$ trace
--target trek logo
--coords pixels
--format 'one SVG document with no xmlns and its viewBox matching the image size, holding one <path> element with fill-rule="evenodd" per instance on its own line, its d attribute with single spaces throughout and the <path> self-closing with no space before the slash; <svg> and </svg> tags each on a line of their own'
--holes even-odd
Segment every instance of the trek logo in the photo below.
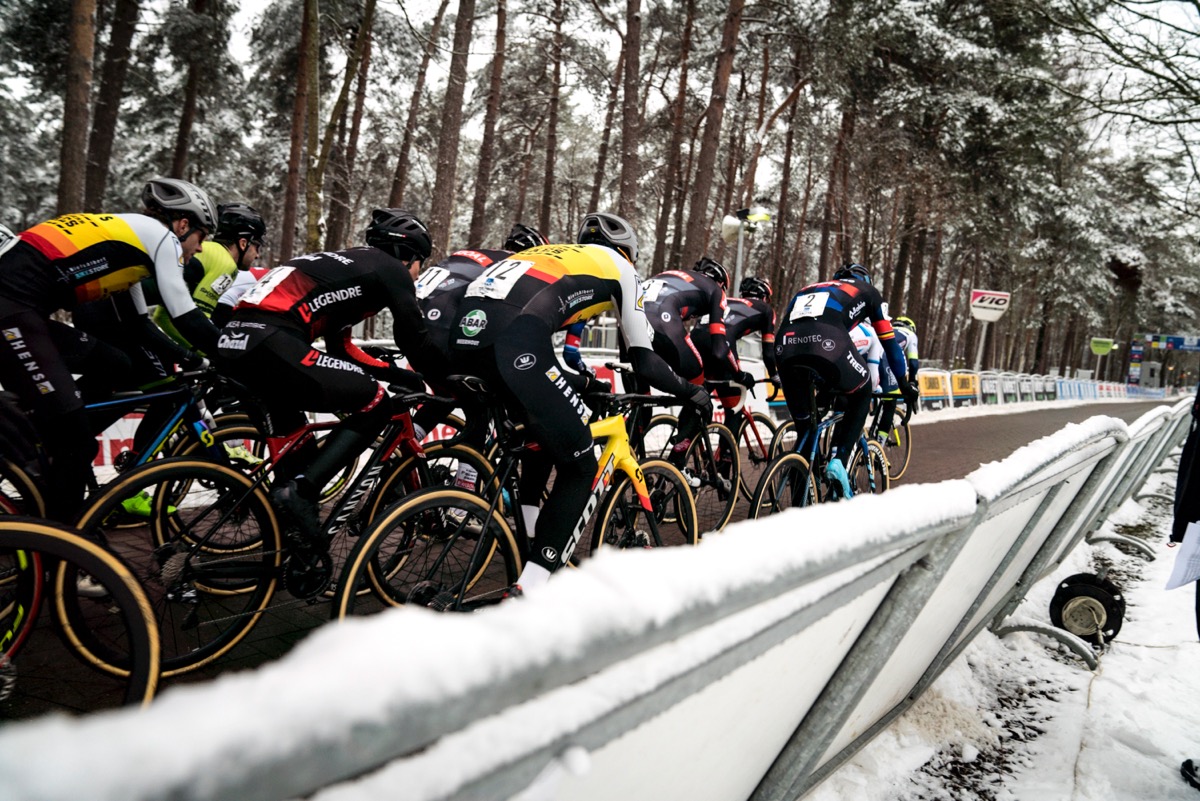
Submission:
<svg viewBox="0 0 1200 801">
<path fill-rule="evenodd" d="M 520 371 L 528 370 L 535 366 L 537 361 L 535 355 L 531 353 L 526 353 L 518 356 L 513 363 L 514 368 Z"/>
<path fill-rule="evenodd" d="M 855 371 L 865 378 L 868 374 L 866 368 L 862 366 L 856 358 L 854 353 L 851 352 L 847 352 L 845 357 Z"/>
<path fill-rule="evenodd" d="M 326 368 L 356 372 L 361 374 L 365 372 L 356 365 L 346 361 L 332 357 L 315 350 L 310 350 L 308 354 L 301 360 L 301 364 L 308 366 L 322 367 Z"/>
<path fill-rule="evenodd" d="M 222 334 L 218 340 L 218 348 L 229 350 L 246 351 L 249 342 L 248 334 L 243 333 L 230 335 Z"/>
<path fill-rule="evenodd" d="M 824 351 L 828 352 L 832 352 L 836 347 L 835 341 L 826 339 L 821 343 Z"/>
<path fill-rule="evenodd" d="M 297 309 L 304 322 L 310 322 L 313 315 L 323 307 L 339 302 L 362 296 L 362 286 L 354 286 L 338 290 L 333 290 L 317 296 Z"/>
<path fill-rule="evenodd" d="M 460 323 L 460 327 L 464 335 L 471 337 L 476 336 L 486 328 L 487 324 L 487 314 L 481 310 L 473 310 L 463 317 Z"/>
</svg>

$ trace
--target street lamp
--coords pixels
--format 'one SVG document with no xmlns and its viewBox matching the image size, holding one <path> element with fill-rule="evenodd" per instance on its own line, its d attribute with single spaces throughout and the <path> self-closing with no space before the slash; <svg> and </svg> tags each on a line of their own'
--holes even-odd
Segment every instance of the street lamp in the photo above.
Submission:
<svg viewBox="0 0 1200 801">
<path fill-rule="evenodd" d="M 752 233 L 757 230 L 758 223 L 768 221 L 770 217 L 766 210 L 760 207 L 738 209 L 734 215 L 727 215 L 723 218 L 721 234 L 722 238 L 727 244 L 732 244 L 736 239 L 737 245 L 737 255 L 733 279 L 730 289 L 732 294 L 740 284 L 743 260 L 743 238 L 746 233 Z"/>
</svg>

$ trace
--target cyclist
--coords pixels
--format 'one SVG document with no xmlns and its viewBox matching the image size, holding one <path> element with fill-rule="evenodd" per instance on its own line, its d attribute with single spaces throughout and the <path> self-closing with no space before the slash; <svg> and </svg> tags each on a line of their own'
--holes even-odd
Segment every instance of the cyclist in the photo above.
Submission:
<svg viewBox="0 0 1200 801">
<path fill-rule="evenodd" d="M 914 322 L 909 317 L 901 315 L 892 319 L 897 342 L 906 357 L 907 379 L 912 386 L 919 389 L 917 374 L 919 367 L 919 344 Z M 900 393 L 899 387 L 891 370 L 885 366 L 880 376 L 881 391 L 884 395 L 879 418 L 879 430 L 881 439 L 886 439 L 893 426 L 896 403 Z M 913 411 L 918 411 L 914 406 Z"/>
<path fill-rule="evenodd" d="M 193 298 L 198 308 L 212 319 L 220 297 L 232 284 L 237 273 L 247 271 L 260 256 L 266 233 L 266 224 L 261 214 L 251 206 L 240 203 L 223 204 L 218 207 L 218 225 L 213 237 L 214 246 L 207 247 L 189 263 L 189 267 L 200 267 L 193 280 Z M 176 330 L 164 308 L 159 306 L 153 310 L 152 318 L 171 337 L 186 344 L 187 340 Z M 217 318 L 213 323 L 223 325 L 228 321 Z"/>
<path fill-rule="evenodd" d="M 307 422 L 302 412 L 351 412 L 328 433 L 319 449 L 311 439 L 306 449 L 287 460 L 271 492 L 272 502 L 278 507 L 297 546 L 308 550 L 319 543 L 319 519 L 317 501 L 321 488 L 372 442 L 394 414 L 390 396 L 375 377 L 419 390 L 424 386 L 418 375 L 365 353 L 351 342 L 352 326 L 386 308 L 392 312 L 395 342 L 418 370 L 436 378 L 445 375 L 444 360 L 438 357 L 417 305 L 413 278 L 433 248 L 429 232 L 420 220 L 404 209 L 374 209 L 365 237 L 368 247 L 298 256 L 268 272 L 238 303 L 221 334 L 217 351 L 227 372 L 259 397 L 265 408 L 264 429 L 268 437 L 286 435 Z M 327 354 L 311 347 L 317 337 L 324 337 Z"/>
<path fill-rule="evenodd" d="M 839 484 L 845 497 L 852 495 L 846 465 L 863 428 L 869 409 L 871 394 L 870 374 L 864 359 L 853 344 L 849 332 L 861 322 L 868 320 L 882 343 L 887 361 L 896 375 L 901 392 L 906 400 L 915 399 L 917 393 L 904 376 L 904 359 L 885 311 L 881 295 L 870 282 L 870 274 L 864 266 L 855 263 L 845 265 L 834 273 L 832 280 L 803 287 L 790 301 L 776 338 L 776 349 L 780 376 L 789 410 L 800 432 L 806 427 L 813 432 L 817 424 L 811 404 L 814 377 L 823 384 L 823 390 L 843 397 L 845 404 L 844 416 L 834 429 L 832 452 L 826 471 L 826 478 Z"/>
<path fill-rule="evenodd" d="M 156 279 L 162 299 L 178 329 L 201 348 L 215 348 L 218 331 L 196 307 L 183 278 L 182 265 L 201 248 L 203 241 L 216 226 L 216 210 L 208 195 L 190 182 L 159 177 L 147 182 L 141 195 L 145 208 L 142 214 L 68 214 L 40 223 L 21 233 L 17 241 L 0 259 L 0 384 L 19 395 L 33 418 L 51 461 L 46 481 L 55 516 L 68 520 L 81 502 L 97 443 L 86 416 L 82 394 L 72 374 L 83 364 L 92 365 L 99 350 L 110 360 L 117 349 L 95 341 L 83 331 L 51 319 L 52 313 L 128 291 L 139 314 L 147 313 L 139 281 L 151 275 Z"/>
<path fill-rule="evenodd" d="M 725 335 L 731 359 L 737 366 L 736 370 L 730 370 L 730 360 L 717 362 L 713 356 L 712 335 L 707 328 L 698 326 L 692 330 L 691 337 L 704 361 L 706 377 L 715 380 L 731 379 L 749 389 L 755 383 L 754 376 L 741 369 L 736 343 L 744 336 L 757 332 L 761 334 L 763 360 L 769 378 L 777 377 L 774 343 L 776 316 L 770 304 L 772 289 L 768 280 L 754 276 L 748 276 L 742 280 L 739 286 L 740 297 L 727 299 L 727 308 L 724 319 Z M 726 386 L 718 389 L 717 394 L 726 410 L 725 422 L 736 438 L 739 434 L 745 415 L 736 407 L 741 394 Z"/>
<path fill-rule="evenodd" d="M 509 257 L 512 253 L 547 244 L 548 240 L 535 228 L 516 222 L 503 242 L 503 250 L 472 249 L 456 251 L 434 266 L 427 268 L 416 282 L 416 295 L 432 341 L 440 356 L 448 361 L 451 354 L 451 341 L 457 321 L 457 309 L 467 291 L 468 285 L 493 264 Z M 440 403 L 425 403 L 414 415 L 413 422 L 418 440 L 423 439 L 425 434 L 444 419 L 453 410 Z M 438 394 L 449 394 L 447 387 L 434 386 Z"/>
<path fill-rule="evenodd" d="M 646 315 L 654 332 L 653 343 L 655 351 L 681 378 L 703 388 L 705 362 L 688 330 L 687 323 L 696 320 L 693 330 L 702 329 L 709 333 L 707 356 L 713 366 L 719 365 L 741 379 L 753 383 L 753 377 L 742 371 L 726 337 L 725 317 L 727 306 L 728 273 L 720 263 L 708 257 L 701 257 L 691 270 L 666 271 L 654 276 L 646 282 Z M 681 409 L 672 460 L 681 465 L 692 439 L 701 429 L 700 419 L 691 407 Z"/>
<path fill-rule="evenodd" d="M 529 559 L 517 581 L 524 587 L 540 584 L 569 559 L 586 521 L 585 507 L 597 466 L 588 424 L 591 413 L 580 396 L 594 379 L 560 370 L 551 339 L 556 331 L 607 312 L 614 314 L 629 358 L 636 372 L 653 387 L 696 404 L 703 414 L 712 414 L 708 392 L 679 378 L 654 351 L 644 309 L 643 289 L 634 267 L 638 254 L 636 233 L 625 219 L 604 212 L 585 215 L 576 244 L 548 245 L 524 251 L 489 268 L 469 286 L 456 315 L 458 330 L 453 341 L 455 370 L 484 377 L 526 425 L 541 450 L 528 454 L 522 465 L 521 493 L 524 498 L 538 498 L 547 485 L 551 466 L 558 472 L 540 516 L 535 507 L 521 509 L 526 521 L 533 523 L 534 538 Z"/>
</svg>

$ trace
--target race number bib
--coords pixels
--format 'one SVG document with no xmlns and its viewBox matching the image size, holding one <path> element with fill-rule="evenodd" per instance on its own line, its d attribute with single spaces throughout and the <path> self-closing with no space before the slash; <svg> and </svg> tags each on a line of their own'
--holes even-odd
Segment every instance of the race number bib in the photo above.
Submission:
<svg viewBox="0 0 1200 801">
<path fill-rule="evenodd" d="M 296 268 L 284 265 L 274 268 L 261 278 L 250 291 L 243 296 L 240 304 L 249 305 L 261 305 L 275 288 L 281 284 Z"/>
<path fill-rule="evenodd" d="M 829 297 L 829 293 L 819 292 L 805 295 L 796 299 L 789 317 L 789 322 L 805 318 L 819 318 L 825 310 Z"/>
<path fill-rule="evenodd" d="M 657 302 L 658 299 L 665 285 L 663 281 L 651 279 L 643 284 L 644 292 L 644 302 Z"/>
<path fill-rule="evenodd" d="M 466 297 L 478 297 L 496 299 L 502 299 L 508 296 L 517 282 L 535 264 L 530 261 L 506 259 L 490 267 L 469 285 L 466 293 Z"/>
<path fill-rule="evenodd" d="M 415 285 L 415 295 L 418 300 L 426 299 L 451 273 L 448 269 L 440 267 L 432 267 L 422 273 Z"/>
</svg>

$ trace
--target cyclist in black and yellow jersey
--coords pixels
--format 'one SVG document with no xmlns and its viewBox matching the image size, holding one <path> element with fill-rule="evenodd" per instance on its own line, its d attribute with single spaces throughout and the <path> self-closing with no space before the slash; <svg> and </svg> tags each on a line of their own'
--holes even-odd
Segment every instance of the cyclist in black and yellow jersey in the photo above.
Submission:
<svg viewBox="0 0 1200 801">
<path fill-rule="evenodd" d="M 547 484 L 552 466 L 558 473 L 540 516 L 524 508 L 525 521 L 533 523 L 534 540 L 529 560 L 518 580 L 523 587 L 541 583 L 569 559 L 585 522 L 582 513 L 598 466 L 588 425 L 592 413 L 580 396 L 595 379 L 561 370 L 551 341 L 554 332 L 607 312 L 615 316 L 628 357 L 637 373 L 652 386 L 697 405 L 705 417 L 711 417 L 712 403 L 706 391 L 679 378 L 653 350 L 641 283 L 633 265 L 638 255 L 636 234 L 627 221 L 612 214 L 592 213 L 585 217 L 576 245 L 546 245 L 521 252 L 489 268 L 469 286 L 457 312 L 457 328 L 453 342 L 455 371 L 481 375 L 507 402 L 508 408 L 524 422 L 540 450 L 522 462 L 522 498 L 538 498 Z"/>
<path fill-rule="evenodd" d="M 163 302 L 177 327 L 191 342 L 208 351 L 215 348 L 218 331 L 196 307 L 184 280 L 182 266 L 216 227 L 216 209 L 206 193 L 187 181 L 157 177 L 146 184 L 142 194 L 144 214 L 68 214 L 36 225 L 20 234 L 17 242 L 0 257 L 0 385 L 17 394 L 31 413 L 51 461 L 47 482 L 55 515 L 68 520 L 82 499 L 86 478 L 98 446 L 85 417 L 83 398 L 71 372 L 82 372 L 74 361 L 93 352 L 97 344 L 83 332 L 50 318 L 53 313 L 129 290 L 141 314 L 147 310 L 138 282 L 151 275 L 156 279 Z"/>
</svg>

